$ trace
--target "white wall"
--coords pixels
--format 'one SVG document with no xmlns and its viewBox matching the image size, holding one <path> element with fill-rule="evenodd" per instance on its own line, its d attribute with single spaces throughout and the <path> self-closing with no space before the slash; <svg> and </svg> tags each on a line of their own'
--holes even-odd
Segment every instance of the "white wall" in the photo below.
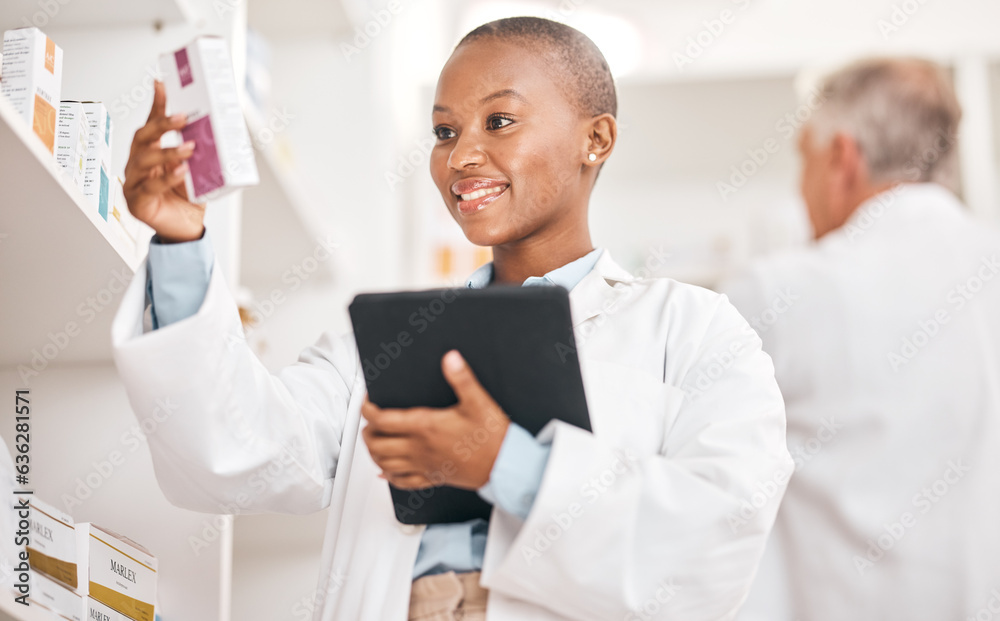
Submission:
<svg viewBox="0 0 1000 621">
<path fill-rule="evenodd" d="M 670 253 L 665 265 L 653 273 L 710 285 L 718 273 L 763 250 L 801 242 L 806 231 L 795 201 L 798 168 L 793 126 L 784 115 L 800 112 L 791 77 L 709 82 L 702 81 L 673 83 L 625 79 L 619 84 L 620 136 L 616 150 L 602 171 L 590 208 L 594 242 L 607 247 L 628 269 L 639 269 L 655 253 Z"/>
</svg>

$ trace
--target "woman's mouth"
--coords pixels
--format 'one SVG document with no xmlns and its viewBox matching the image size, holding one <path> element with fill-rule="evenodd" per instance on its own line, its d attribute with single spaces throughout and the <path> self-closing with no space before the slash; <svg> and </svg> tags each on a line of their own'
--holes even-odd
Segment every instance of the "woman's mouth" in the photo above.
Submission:
<svg viewBox="0 0 1000 621">
<path fill-rule="evenodd" d="M 468 214 L 478 212 L 502 196 L 505 191 L 510 187 L 509 183 L 496 180 L 482 179 L 468 179 L 456 183 L 452 186 L 452 190 L 458 201 L 458 209 L 461 214 Z"/>
</svg>

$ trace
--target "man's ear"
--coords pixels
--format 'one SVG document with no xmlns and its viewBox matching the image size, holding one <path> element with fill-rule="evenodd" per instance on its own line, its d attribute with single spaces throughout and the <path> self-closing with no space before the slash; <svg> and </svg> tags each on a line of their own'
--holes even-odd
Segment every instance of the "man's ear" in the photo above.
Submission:
<svg viewBox="0 0 1000 621">
<path fill-rule="evenodd" d="M 836 213 L 832 214 L 839 222 L 845 222 L 867 194 L 870 188 L 870 181 L 867 162 L 859 144 L 853 136 L 845 133 L 836 133 L 831 144 L 830 155 L 831 182 L 835 186 L 830 189 L 836 195 L 831 203 Z"/>
<path fill-rule="evenodd" d="M 846 133 L 838 132 L 833 137 L 830 149 L 831 166 L 844 190 L 848 192 L 856 190 L 858 184 L 864 181 L 867 175 L 865 170 L 866 164 L 860 146 L 854 138 Z"/>
<path fill-rule="evenodd" d="M 583 163 L 588 166 L 599 167 L 610 156 L 616 143 L 618 127 L 615 117 L 609 113 L 605 113 L 592 118 L 587 123 L 587 139 L 585 143 L 585 153 L 583 153 Z M 591 153 L 594 156 L 592 160 Z"/>
</svg>

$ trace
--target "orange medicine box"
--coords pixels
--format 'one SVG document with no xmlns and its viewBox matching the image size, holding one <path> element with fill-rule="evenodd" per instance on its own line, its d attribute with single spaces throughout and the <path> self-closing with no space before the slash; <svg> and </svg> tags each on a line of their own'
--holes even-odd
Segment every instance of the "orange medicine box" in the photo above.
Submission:
<svg viewBox="0 0 1000 621">
<path fill-rule="evenodd" d="M 57 116 L 60 100 L 62 69 L 62 50 L 39 29 L 31 27 L 9 30 L 4 33 L 2 76 L 0 91 L 12 104 L 43 142 L 50 152 L 54 152 Z"/>
</svg>

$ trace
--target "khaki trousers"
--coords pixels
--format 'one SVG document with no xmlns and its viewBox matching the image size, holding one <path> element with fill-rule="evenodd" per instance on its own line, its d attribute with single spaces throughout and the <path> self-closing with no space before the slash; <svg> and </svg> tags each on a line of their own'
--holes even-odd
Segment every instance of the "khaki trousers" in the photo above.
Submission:
<svg viewBox="0 0 1000 621">
<path fill-rule="evenodd" d="M 488 591 L 479 585 L 480 571 L 459 573 L 452 572 L 422 577 L 412 583 L 408 621 L 485 621 L 486 607 Z"/>
</svg>

